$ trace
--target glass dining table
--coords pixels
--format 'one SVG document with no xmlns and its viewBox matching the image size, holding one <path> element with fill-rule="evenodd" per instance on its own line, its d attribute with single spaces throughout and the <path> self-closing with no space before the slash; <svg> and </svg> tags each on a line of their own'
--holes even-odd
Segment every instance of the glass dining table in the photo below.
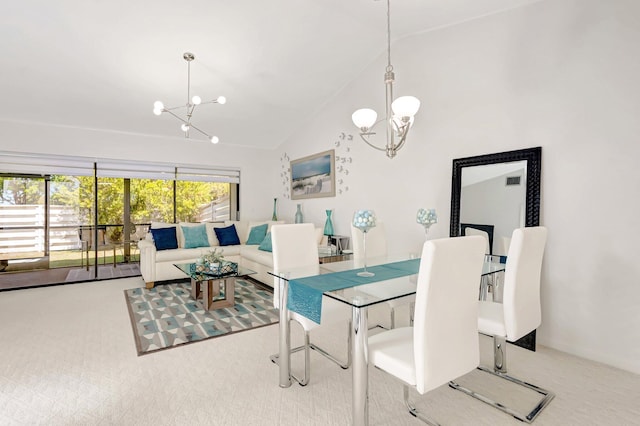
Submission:
<svg viewBox="0 0 640 426">
<path fill-rule="evenodd" d="M 300 292 L 299 283 L 305 283 L 308 287 L 303 290 L 312 290 L 316 287 L 320 294 L 352 307 L 351 347 L 352 355 L 352 425 L 368 425 L 368 307 L 373 306 L 416 293 L 419 259 L 408 254 L 367 259 L 366 265 L 368 269 L 382 268 L 378 277 L 371 277 L 368 282 L 359 277 L 355 278 L 363 265 L 362 259 L 355 259 L 339 262 L 324 264 L 314 267 L 292 269 L 284 271 L 270 272 L 274 277 L 279 288 L 279 387 L 288 387 L 292 385 L 290 356 L 291 346 L 290 341 L 289 308 L 313 319 L 306 311 L 300 311 L 293 301 L 297 298 L 294 292 Z M 485 277 L 505 270 L 505 264 L 488 258 L 485 262 L 479 282 Z M 329 286 L 315 286 L 325 278 L 337 285 Z M 388 270 L 392 270 L 391 275 L 385 275 Z M 298 297 L 306 297 L 305 293 Z"/>
</svg>

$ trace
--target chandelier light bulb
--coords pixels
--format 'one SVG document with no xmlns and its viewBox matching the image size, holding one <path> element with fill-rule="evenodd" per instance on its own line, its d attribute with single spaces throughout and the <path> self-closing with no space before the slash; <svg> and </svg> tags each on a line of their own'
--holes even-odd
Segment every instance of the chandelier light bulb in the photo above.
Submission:
<svg viewBox="0 0 640 426">
<path fill-rule="evenodd" d="M 164 109 L 164 105 L 161 101 L 157 101 L 155 102 L 154 103 L 154 109 L 162 110 Z"/>
<path fill-rule="evenodd" d="M 153 111 L 154 114 L 158 116 L 162 114 L 162 109 L 154 108 Z"/>
<path fill-rule="evenodd" d="M 212 144 L 217 144 L 219 142 L 219 138 L 216 136 L 212 136 L 210 139 Z"/>
<path fill-rule="evenodd" d="M 374 110 L 370 109 L 359 109 L 352 114 L 352 120 L 355 126 L 361 129 L 368 129 L 372 127 L 375 123 L 377 119 L 377 114 Z"/>
<path fill-rule="evenodd" d="M 226 102 L 226 97 L 222 96 L 219 96 L 216 100 L 217 103 L 221 104 L 225 104 Z"/>
<path fill-rule="evenodd" d="M 195 95 L 195 96 L 192 97 L 192 102 L 194 105 L 198 105 L 201 104 L 201 100 L 202 101 L 200 96 Z"/>
<path fill-rule="evenodd" d="M 410 96 L 404 96 L 400 97 L 393 101 L 392 106 L 392 110 L 395 115 L 402 117 L 412 117 L 416 114 L 420 107 L 420 101 L 416 97 Z"/>
<path fill-rule="evenodd" d="M 181 126 L 182 131 L 184 132 L 188 132 L 190 130 L 190 126 L 185 123 L 184 122 Z"/>
</svg>

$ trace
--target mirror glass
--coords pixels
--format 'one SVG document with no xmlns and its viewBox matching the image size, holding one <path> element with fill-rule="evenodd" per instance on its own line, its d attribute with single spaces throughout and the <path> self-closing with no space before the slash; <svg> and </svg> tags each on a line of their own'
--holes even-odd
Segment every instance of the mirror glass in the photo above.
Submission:
<svg viewBox="0 0 640 426">
<path fill-rule="evenodd" d="M 502 256 L 507 255 L 511 235 L 514 229 L 525 226 L 526 180 L 527 161 L 519 161 L 466 167 L 462 169 L 461 181 L 460 208 L 460 235 L 471 235 L 475 229 L 487 232 L 488 244 L 487 253 Z"/>
</svg>

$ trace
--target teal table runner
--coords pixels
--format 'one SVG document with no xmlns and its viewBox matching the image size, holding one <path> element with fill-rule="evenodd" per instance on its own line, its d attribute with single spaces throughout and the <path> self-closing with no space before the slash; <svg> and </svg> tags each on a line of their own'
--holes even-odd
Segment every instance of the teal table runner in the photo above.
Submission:
<svg viewBox="0 0 640 426">
<path fill-rule="evenodd" d="M 346 271 L 331 273 L 290 280 L 287 302 L 287 308 L 304 316 L 319 324 L 321 320 L 322 296 L 324 292 L 338 290 L 381 281 L 417 274 L 419 269 L 420 259 L 409 260 L 368 267 L 367 270 L 374 273 L 374 277 L 361 277 L 356 274 L 364 270 L 363 268 Z"/>
</svg>

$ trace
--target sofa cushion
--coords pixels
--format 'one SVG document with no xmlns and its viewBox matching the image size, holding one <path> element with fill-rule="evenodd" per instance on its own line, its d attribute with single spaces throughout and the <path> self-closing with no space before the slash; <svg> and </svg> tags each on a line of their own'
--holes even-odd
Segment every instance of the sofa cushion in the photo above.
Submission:
<svg viewBox="0 0 640 426">
<path fill-rule="evenodd" d="M 165 250 L 174 249 L 178 248 L 176 233 L 176 227 L 165 227 L 167 228 L 151 229 L 150 231 L 152 234 L 154 243 L 158 251 Z"/>
<path fill-rule="evenodd" d="M 186 226 L 183 224 L 181 224 L 181 228 L 184 240 L 182 247 L 186 248 L 209 247 L 209 241 L 206 230 L 205 224 L 201 224 L 193 226 Z"/>
<path fill-rule="evenodd" d="M 271 232 L 268 232 L 265 237 L 264 239 L 259 246 L 259 250 L 267 251 L 268 252 L 272 252 L 272 245 Z"/>
<path fill-rule="evenodd" d="M 240 254 L 243 259 L 261 264 L 267 266 L 272 269 L 273 266 L 273 257 L 272 253 L 267 251 L 259 250 L 259 247 L 255 245 L 249 246 L 241 246 Z"/>
<path fill-rule="evenodd" d="M 259 245 L 263 241 L 265 236 L 266 236 L 268 225 L 267 223 L 261 225 L 255 226 L 250 229 L 249 235 L 247 239 L 246 245 Z"/>
<path fill-rule="evenodd" d="M 240 245 L 228 245 L 230 246 L 225 246 L 221 248 L 223 258 L 227 259 L 227 257 L 232 256 L 238 256 L 240 253 L 241 247 L 244 247 Z M 204 251 L 208 252 L 214 249 L 210 249 Z"/>
<path fill-rule="evenodd" d="M 197 258 L 203 255 L 207 251 L 200 248 L 193 248 L 189 249 L 179 248 L 181 249 L 165 250 L 156 252 L 156 262 L 188 263 L 194 262 Z"/>
<path fill-rule="evenodd" d="M 231 224 L 233 225 L 223 228 L 214 228 L 220 246 L 239 245 L 240 241 L 236 230 L 235 225 Z"/>
</svg>

